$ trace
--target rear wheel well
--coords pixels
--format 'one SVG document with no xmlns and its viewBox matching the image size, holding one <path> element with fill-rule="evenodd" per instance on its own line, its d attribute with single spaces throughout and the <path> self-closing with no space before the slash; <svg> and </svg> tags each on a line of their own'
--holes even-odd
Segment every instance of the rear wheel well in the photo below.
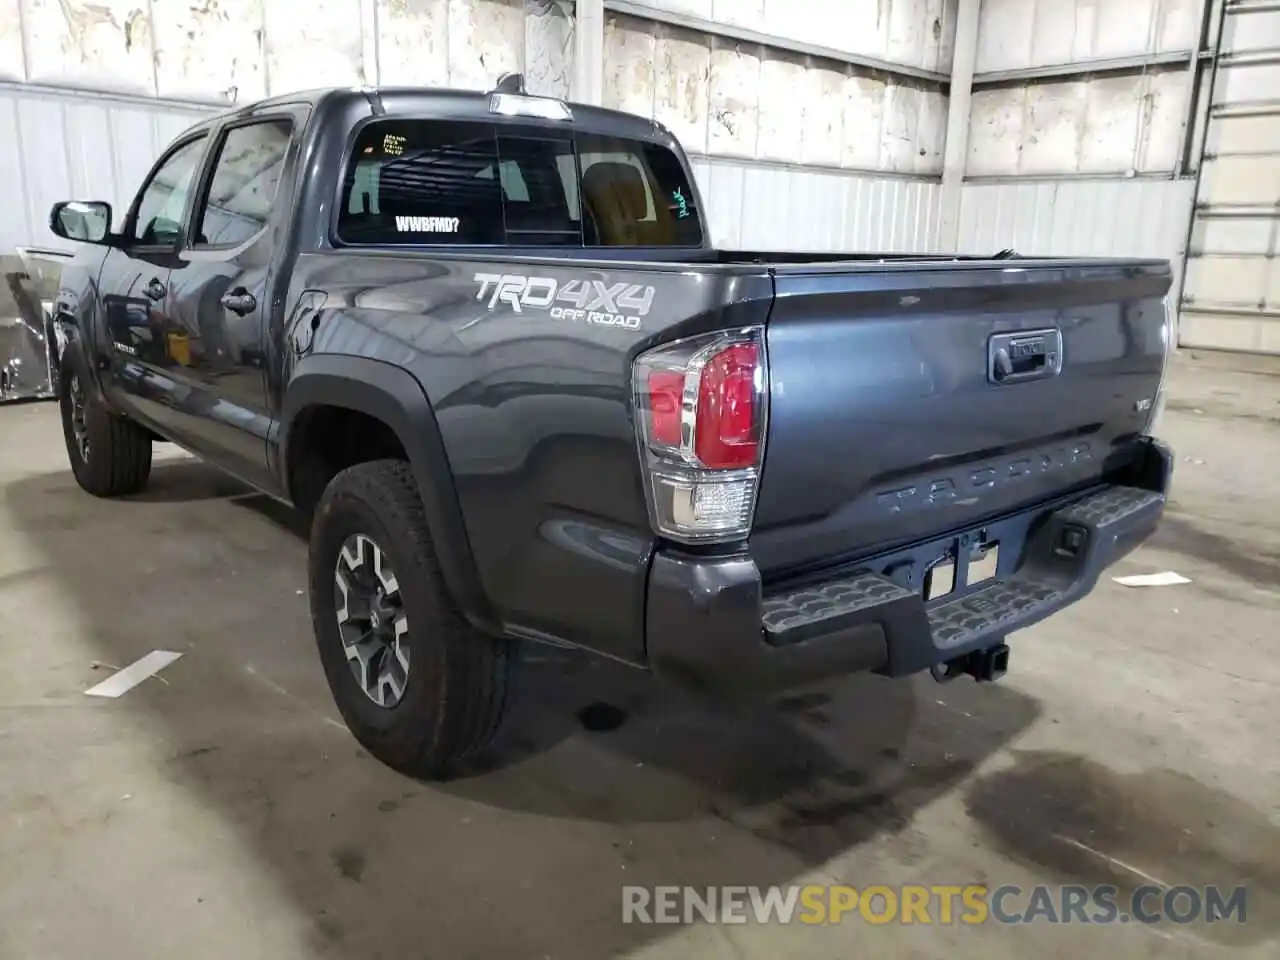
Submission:
<svg viewBox="0 0 1280 960">
<path fill-rule="evenodd" d="M 396 432 L 382 420 L 360 411 L 338 406 L 318 405 L 306 408 L 298 414 L 289 435 L 287 473 L 291 500 L 299 510 L 310 515 L 331 478 L 342 470 L 360 463 L 385 459 L 409 460 Z"/>
</svg>

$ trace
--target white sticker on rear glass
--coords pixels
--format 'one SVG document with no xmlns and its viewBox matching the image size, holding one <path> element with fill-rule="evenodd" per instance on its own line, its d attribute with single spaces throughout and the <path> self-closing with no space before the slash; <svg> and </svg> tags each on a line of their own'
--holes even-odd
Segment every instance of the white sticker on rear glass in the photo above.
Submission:
<svg viewBox="0 0 1280 960">
<path fill-rule="evenodd" d="M 398 232 L 427 233 L 457 233 L 460 227 L 460 218 L 454 217 L 430 217 L 396 216 L 396 228 Z"/>
</svg>

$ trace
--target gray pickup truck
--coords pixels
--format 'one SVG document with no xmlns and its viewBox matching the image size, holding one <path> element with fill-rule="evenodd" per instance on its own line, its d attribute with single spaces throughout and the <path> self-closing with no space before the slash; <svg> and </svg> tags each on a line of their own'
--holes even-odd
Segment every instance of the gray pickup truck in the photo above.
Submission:
<svg viewBox="0 0 1280 960">
<path fill-rule="evenodd" d="M 310 604 L 320 657 L 337 704 L 355 736 L 388 765 L 434 776 L 490 744 L 504 709 L 514 642 L 540 641 L 588 649 L 709 692 L 763 695 L 856 671 L 996 679 L 1007 667 L 1006 637 L 1087 594 L 1105 568 L 1155 529 L 1164 507 L 1173 458 L 1150 434 L 1160 403 L 1169 340 L 1167 261 L 732 252 L 713 248 L 688 160 L 670 133 L 650 119 L 525 94 L 517 76 L 488 93 L 414 89 L 343 89 L 291 95 L 248 105 L 192 126 L 163 153 L 122 218 L 100 201 L 63 201 L 51 210 L 52 231 L 85 245 L 64 272 L 53 312 L 61 332 L 58 386 L 69 461 L 82 488 L 98 496 L 131 495 L 148 481 L 153 441 L 170 441 L 310 516 Z"/>
</svg>

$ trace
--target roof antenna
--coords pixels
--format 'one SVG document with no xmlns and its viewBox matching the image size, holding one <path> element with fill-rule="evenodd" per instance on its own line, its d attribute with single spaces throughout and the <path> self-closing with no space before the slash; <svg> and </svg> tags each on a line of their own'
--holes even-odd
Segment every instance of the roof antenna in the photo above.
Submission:
<svg viewBox="0 0 1280 960">
<path fill-rule="evenodd" d="M 523 95 L 525 93 L 524 74 L 515 72 L 511 72 L 502 74 L 498 79 L 496 87 L 491 92 Z"/>
</svg>

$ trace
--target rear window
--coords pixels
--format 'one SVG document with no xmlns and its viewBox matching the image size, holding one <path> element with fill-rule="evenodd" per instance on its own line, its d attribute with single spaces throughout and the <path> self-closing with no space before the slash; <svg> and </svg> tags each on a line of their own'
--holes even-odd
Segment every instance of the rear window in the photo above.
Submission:
<svg viewBox="0 0 1280 960">
<path fill-rule="evenodd" d="M 571 180 L 574 167 L 574 148 L 571 136 L 530 130 L 512 134 L 502 133 L 497 137 L 498 153 L 497 175 L 502 188 L 506 244 L 525 246 L 581 246 L 580 212 Z"/>
<path fill-rule="evenodd" d="M 703 238 L 695 197 L 676 155 L 665 147 L 638 141 L 547 129 L 461 121 L 389 120 L 372 122 L 361 131 L 345 176 L 337 234 L 344 243 L 414 245 L 452 244 L 577 247 L 700 246 Z"/>
<path fill-rule="evenodd" d="M 482 175 L 497 164 L 496 144 L 491 124 L 459 122 L 374 123 L 362 129 L 346 174 L 339 224 L 339 236 L 346 242 L 366 244 L 500 244 L 504 242 L 501 184 L 491 176 Z"/>
</svg>

